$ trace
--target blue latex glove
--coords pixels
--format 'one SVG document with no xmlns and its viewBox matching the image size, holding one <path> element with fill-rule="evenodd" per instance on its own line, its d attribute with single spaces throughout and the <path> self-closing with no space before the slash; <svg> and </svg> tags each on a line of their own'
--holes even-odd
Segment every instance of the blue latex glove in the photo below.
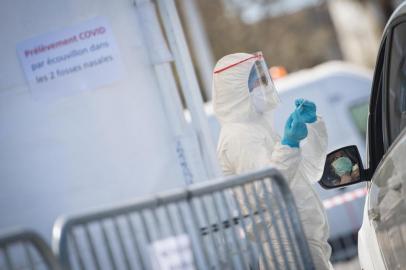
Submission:
<svg viewBox="0 0 406 270">
<path fill-rule="evenodd" d="M 316 111 L 316 104 L 312 102 L 301 98 L 296 100 L 295 99 L 296 110 L 298 113 L 299 121 L 306 123 L 312 123 L 316 121 L 317 120 Z"/>
<path fill-rule="evenodd" d="M 299 142 L 308 136 L 308 131 L 305 123 L 299 120 L 299 113 L 295 110 L 290 116 L 285 124 L 284 135 L 280 144 L 287 145 L 293 148 L 294 147 L 298 148 L 299 146 Z"/>
</svg>

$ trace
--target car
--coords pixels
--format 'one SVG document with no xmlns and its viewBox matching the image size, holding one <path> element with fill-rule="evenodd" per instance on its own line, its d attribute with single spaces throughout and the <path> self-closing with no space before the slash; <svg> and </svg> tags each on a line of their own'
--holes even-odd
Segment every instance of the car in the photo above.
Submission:
<svg viewBox="0 0 406 270">
<path fill-rule="evenodd" d="M 404 2 L 393 13 L 384 30 L 375 68 L 369 107 L 368 122 L 366 137 L 366 161 L 364 167 L 358 147 L 353 145 L 340 148 L 328 154 L 320 185 L 328 189 L 347 186 L 366 182 L 367 193 L 364 208 L 362 225 L 358 233 L 358 251 L 360 264 L 362 269 L 403 269 L 406 264 L 406 165 L 405 161 L 406 147 L 406 17 L 406 2 Z"/>
<path fill-rule="evenodd" d="M 364 147 L 368 108 L 372 78 L 372 72 L 344 62 L 334 61 L 321 64 L 315 67 L 295 72 L 275 81 L 281 102 L 274 112 L 274 127 L 282 135 L 285 122 L 294 108 L 294 100 L 299 97 L 311 100 L 316 102 L 318 112 L 325 120 L 329 137 L 328 150 L 354 143 L 361 149 Z M 332 262 L 350 259 L 357 255 L 357 233 L 362 223 L 362 214 L 365 194 L 365 190 L 362 184 L 335 190 L 325 190 L 316 184 L 314 186 L 325 207 L 330 226 L 330 233 L 329 242 L 333 250 L 331 258 Z M 210 130 L 214 141 L 218 141 L 220 126 L 213 114 L 211 103 L 207 103 L 204 108 L 208 117 Z M 185 116 L 188 121 L 191 121 L 188 111 Z M 338 119 L 338 111 L 342 117 Z M 341 131 L 345 130 L 345 136 Z"/>
</svg>

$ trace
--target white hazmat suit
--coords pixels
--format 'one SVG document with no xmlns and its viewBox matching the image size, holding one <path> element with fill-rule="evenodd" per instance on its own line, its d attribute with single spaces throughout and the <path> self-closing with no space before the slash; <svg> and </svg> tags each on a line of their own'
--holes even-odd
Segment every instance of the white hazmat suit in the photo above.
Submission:
<svg viewBox="0 0 406 270">
<path fill-rule="evenodd" d="M 250 71 L 255 61 L 251 54 L 235 53 L 224 57 L 218 61 L 214 70 L 221 70 L 221 72 L 213 74 L 213 105 L 215 114 L 221 125 L 221 130 L 218 144 L 217 153 L 224 175 L 234 175 L 268 167 L 277 168 L 285 178 L 294 196 L 316 269 L 330 269 L 331 265 L 329 261 L 331 253 L 331 248 L 327 242 L 329 234 L 329 229 L 326 215 L 320 199 L 312 187 L 312 183 L 319 180 L 323 172 L 327 148 L 327 133 L 325 125 L 322 119 L 318 117 L 316 122 L 307 125 L 308 135 L 306 139 L 301 142 L 300 148 L 291 147 L 280 143 L 280 137 L 274 130 L 272 126 L 272 112 L 269 110 L 262 113 L 257 112 L 250 97 L 247 82 Z"/>
</svg>

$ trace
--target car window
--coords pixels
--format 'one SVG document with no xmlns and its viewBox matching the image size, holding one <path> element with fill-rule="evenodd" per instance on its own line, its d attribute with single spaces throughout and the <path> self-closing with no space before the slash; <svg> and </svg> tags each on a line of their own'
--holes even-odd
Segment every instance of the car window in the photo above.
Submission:
<svg viewBox="0 0 406 270">
<path fill-rule="evenodd" d="M 372 174 L 378 165 L 382 158 L 385 152 L 385 148 L 384 139 L 386 135 L 386 125 L 384 125 L 383 116 L 383 103 L 382 101 L 384 69 L 385 63 L 387 60 L 386 54 L 387 42 L 386 34 L 381 43 L 381 45 L 378 56 L 373 80 L 372 91 L 370 99 L 368 123 L 368 146 L 367 153 L 369 160 L 368 168 L 370 169 L 370 173 Z"/>
<path fill-rule="evenodd" d="M 402 130 L 406 125 L 406 21 L 394 27 L 391 45 L 388 80 L 387 103 L 387 124 L 388 138 L 389 146 L 394 141 Z"/>
<path fill-rule="evenodd" d="M 364 141 L 366 138 L 366 134 L 368 117 L 369 101 L 370 100 L 365 100 L 367 101 L 360 102 L 354 105 L 349 108 L 352 120 L 356 127 L 358 132 L 363 139 Z"/>
</svg>

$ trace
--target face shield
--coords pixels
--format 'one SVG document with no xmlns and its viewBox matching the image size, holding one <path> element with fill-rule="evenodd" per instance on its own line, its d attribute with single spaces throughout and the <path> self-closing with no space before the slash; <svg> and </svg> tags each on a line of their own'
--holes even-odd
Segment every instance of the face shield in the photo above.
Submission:
<svg viewBox="0 0 406 270">
<path fill-rule="evenodd" d="M 248 86 L 249 94 L 251 98 L 252 102 L 257 113 L 262 113 L 273 109 L 279 104 L 280 100 L 273 82 L 270 76 L 268 68 L 261 52 L 255 53 L 256 59 L 251 69 L 248 79 Z"/>
<path fill-rule="evenodd" d="M 214 71 L 214 74 L 218 74 L 250 60 L 256 60 L 250 70 L 247 82 L 248 89 L 250 98 L 253 105 L 254 110 L 258 113 L 262 113 L 274 109 L 280 101 L 279 97 L 277 93 L 276 89 L 270 76 L 268 68 L 261 52 L 257 52 L 251 56 L 238 62 L 229 65 L 220 69 Z"/>
</svg>

